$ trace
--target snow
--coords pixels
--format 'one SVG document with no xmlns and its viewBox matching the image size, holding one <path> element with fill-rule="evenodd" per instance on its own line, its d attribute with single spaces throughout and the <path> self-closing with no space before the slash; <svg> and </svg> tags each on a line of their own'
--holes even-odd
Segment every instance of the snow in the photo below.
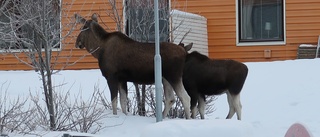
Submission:
<svg viewBox="0 0 320 137">
<path fill-rule="evenodd" d="M 235 120 L 227 120 L 223 119 L 211 120 L 183 120 L 179 119 L 181 120 L 170 120 L 162 122 L 156 123 L 146 127 L 144 131 L 142 132 L 141 137 L 162 137 L 166 136 L 173 137 L 185 137 L 206 136 L 211 136 L 213 135 L 222 137 L 253 137 L 252 134 L 253 128 L 251 124 Z"/>
<path fill-rule="evenodd" d="M 108 117 L 105 122 L 106 128 L 95 134 L 88 134 L 71 132 L 55 132 L 43 131 L 38 133 L 45 137 L 61 137 L 64 133 L 68 133 L 74 135 L 82 135 L 98 137 L 160 137 L 164 136 L 177 137 L 212 136 L 235 137 L 283 137 L 290 126 L 295 123 L 302 123 L 311 133 L 315 137 L 320 135 L 319 129 L 320 125 L 319 113 L 320 109 L 315 105 L 320 104 L 320 88 L 319 84 L 320 68 L 320 59 L 302 59 L 298 60 L 294 60 L 267 62 L 259 62 L 245 63 L 249 69 L 249 73 L 241 94 L 242 110 L 242 120 L 238 121 L 235 116 L 230 120 L 224 119 L 228 112 L 228 107 L 226 95 L 219 96 L 215 103 L 216 112 L 205 116 L 206 120 L 165 119 L 161 122 L 156 123 L 155 117 L 144 117 L 129 115 L 125 115 L 118 111 L 119 115 Z M 102 90 L 104 90 L 105 95 L 109 96 L 108 88 L 105 80 L 98 69 L 92 70 L 62 71 L 58 74 L 54 76 L 55 85 L 64 84 L 62 91 L 68 91 L 77 93 L 80 89 L 84 97 L 88 97 L 92 94 L 94 85 L 96 85 Z M 32 71 L 0 71 L 0 84 L 4 85 L 1 91 L 2 93 L 6 87 L 10 94 L 10 98 L 14 98 L 18 96 L 28 96 L 30 91 L 40 91 L 41 83 L 37 74 Z M 13 136 L 34 137 L 31 135 L 9 135 Z"/>
<path fill-rule="evenodd" d="M 299 45 L 299 47 L 316 47 L 318 45 L 306 44 L 303 44 Z"/>
<path fill-rule="evenodd" d="M 171 14 L 176 15 L 181 15 L 192 18 L 200 18 L 198 17 L 202 18 L 206 18 L 205 17 L 200 15 L 191 13 L 178 10 L 175 9 L 171 11 Z"/>
</svg>

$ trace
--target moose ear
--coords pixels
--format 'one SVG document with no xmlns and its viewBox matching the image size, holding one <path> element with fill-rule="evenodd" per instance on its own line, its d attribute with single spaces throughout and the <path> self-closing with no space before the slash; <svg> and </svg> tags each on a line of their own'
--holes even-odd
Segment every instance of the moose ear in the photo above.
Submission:
<svg viewBox="0 0 320 137">
<path fill-rule="evenodd" d="M 78 14 L 76 13 L 74 16 L 76 20 L 76 23 L 79 23 L 84 24 L 86 21 L 86 19 L 85 19 Z"/>
<path fill-rule="evenodd" d="M 98 22 L 98 16 L 100 16 L 96 13 L 94 13 L 91 18 L 93 20 L 97 22 Z"/>
<path fill-rule="evenodd" d="M 191 43 L 187 44 L 189 45 L 184 46 L 185 50 L 187 51 L 191 50 L 192 46 L 193 46 L 193 42 Z"/>
</svg>

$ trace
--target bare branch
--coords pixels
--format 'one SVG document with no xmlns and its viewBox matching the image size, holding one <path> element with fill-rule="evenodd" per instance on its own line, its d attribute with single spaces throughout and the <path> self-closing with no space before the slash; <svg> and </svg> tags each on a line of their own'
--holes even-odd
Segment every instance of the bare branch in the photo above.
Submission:
<svg viewBox="0 0 320 137">
<path fill-rule="evenodd" d="M 184 39 L 191 31 L 191 29 L 189 29 L 189 31 L 185 33 L 181 40 L 180 40 L 179 44 L 181 44 Z"/>
</svg>

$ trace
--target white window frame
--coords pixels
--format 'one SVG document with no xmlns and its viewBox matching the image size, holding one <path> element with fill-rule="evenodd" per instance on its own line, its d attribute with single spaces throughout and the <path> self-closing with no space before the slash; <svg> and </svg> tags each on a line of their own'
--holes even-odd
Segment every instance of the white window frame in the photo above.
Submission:
<svg viewBox="0 0 320 137">
<path fill-rule="evenodd" d="M 240 42 L 239 25 L 239 19 L 240 21 L 239 12 L 239 0 L 235 0 L 236 2 L 236 7 L 235 5 L 236 11 L 236 45 L 239 46 L 266 46 L 271 45 L 269 46 L 276 45 L 285 45 L 286 43 L 286 12 L 286 0 L 283 0 L 283 37 L 284 37 L 283 41 L 269 41 L 253 42 Z"/>
</svg>

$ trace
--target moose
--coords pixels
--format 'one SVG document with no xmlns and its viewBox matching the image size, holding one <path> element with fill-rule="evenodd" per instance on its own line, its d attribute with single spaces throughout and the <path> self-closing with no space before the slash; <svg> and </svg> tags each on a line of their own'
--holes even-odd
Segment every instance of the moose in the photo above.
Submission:
<svg viewBox="0 0 320 137">
<path fill-rule="evenodd" d="M 197 112 L 196 106 L 198 103 L 198 107 L 200 114 L 201 119 L 204 119 L 205 99 L 206 95 L 218 95 L 226 93 L 229 106 L 229 112 L 226 118 L 228 119 L 232 118 L 235 113 L 237 113 L 237 119 L 241 121 L 241 112 L 242 106 L 240 100 L 240 93 L 245 82 L 248 73 L 248 69 L 246 65 L 240 62 L 233 60 L 223 60 L 211 59 L 204 55 L 203 55 L 196 51 L 187 54 L 185 66 L 183 72 L 183 82 L 184 86 L 188 93 L 191 98 L 191 118 L 195 119 Z M 190 45 L 185 46 L 186 51 L 190 50 L 193 44 L 188 44 Z M 185 47 L 181 43 L 180 46 Z"/>
<path fill-rule="evenodd" d="M 83 24 L 81 31 L 77 37 L 75 47 L 81 49 L 85 48 L 90 53 L 98 60 L 98 64 L 102 74 L 106 79 L 111 95 L 113 115 L 117 115 L 117 106 L 118 92 L 120 95 L 120 105 L 123 113 L 127 114 L 126 106 L 127 98 L 127 82 L 132 82 L 138 84 L 154 84 L 154 62 L 155 48 L 154 43 L 146 43 L 138 42 L 128 37 L 124 34 L 118 31 L 110 32 L 105 31 L 98 23 L 98 15 L 94 13 L 89 21 L 75 13 L 76 22 L 79 24 Z M 165 101 L 165 107 L 162 113 L 165 117 L 168 113 L 175 100 L 173 89 L 181 101 L 185 110 L 185 118 L 190 119 L 190 98 L 183 85 L 182 79 L 183 69 L 187 53 L 183 47 L 169 42 L 160 42 L 160 52 L 162 60 L 162 80 L 164 89 Z"/>
</svg>

